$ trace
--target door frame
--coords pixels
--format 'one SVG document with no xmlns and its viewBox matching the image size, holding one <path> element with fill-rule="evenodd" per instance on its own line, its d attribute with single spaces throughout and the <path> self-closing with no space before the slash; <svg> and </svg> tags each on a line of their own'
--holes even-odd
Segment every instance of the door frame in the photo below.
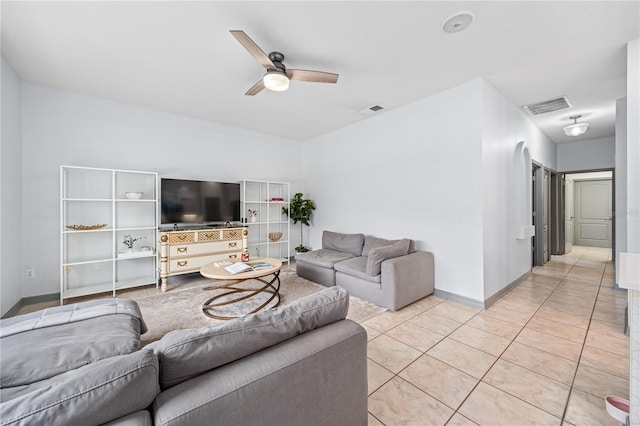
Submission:
<svg viewBox="0 0 640 426">
<path fill-rule="evenodd" d="M 615 199 L 616 191 L 616 177 L 615 168 L 601 168 L 597 169 L 588 169 L 561 172 L 562 176 L 563 193 L 564 191 L 564 185 L 567 174 L 575 174 L 595 172 L 612 172 L 612 204 L 611 206 L 612 210 L 611 214 L 612 220 L 612 246 L 611 251 L 612 261 L 615 261 L 616 247 L 615 231 L 616 229 Z M 562 223 L 564 223 L 566 206 L 563 205 L 561 213 Z M 564 246 L 565 240 L 565 235 L 562 233 L 561 245 Z"/>
<path fill-rule="evenodd" d="M 561 236 L 561 231 L 559 226 L 561 215 L 560 207 L 561 203 L 558 197 L 564 191 L 559 186 L 562 180 L 562 174 L 555 171 L 534 160 L 531 161 L 532 173 L 532 213 L 533 224 L 535 228 L 535 235 L 532 239 L 532 264 L 535 266 L 541 266 L 550 260 L 550 256 L 557 254 L 561 251 L 560 242 L 564 245 L 564 240 Z M 544 213 L 546 207 L 548 210 L 548 217 L 546 241 L 547 243 L 547 255 L 545 258 L 545 252 Z M 549 176 L 548 185 L 545 186 L 545 175 Z"/>
</svg>

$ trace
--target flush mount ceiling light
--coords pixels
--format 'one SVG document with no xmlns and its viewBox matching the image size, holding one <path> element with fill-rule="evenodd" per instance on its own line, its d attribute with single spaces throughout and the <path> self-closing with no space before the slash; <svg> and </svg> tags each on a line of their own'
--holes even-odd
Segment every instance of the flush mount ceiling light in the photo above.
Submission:
<svg viewBox="0 0 640 426">
<path fill-rule="evenodd" d="M 289 79 L 287 75 L 283 72 L 277 69 L 273 69 L 268 71 L 263 77 L 263 82 L 265 87 L 270 90 L 275 91 L 284 91 L 288 89 L 289 85 Z"/>
<path fill-rule="evenodd" d="M 441 28 L 443 32 L 448 33 L 456 33 L 464 30 L 470 26 L 474 19 L 474 16 L 472 12 L 460 12 L 450 17 L 443 23 Z"/>
<path fill-rule="evenodd" d="M 579 136 L 585 133 L 588 129 L 590 123 L 577 123 L 577 119 L 581 118 L 583 115 L 570 116 L 569 119 L 574 120 L 574 124 L 569 125 L 562 128 L 564 132 L 567 136 Z"/>
</svg>

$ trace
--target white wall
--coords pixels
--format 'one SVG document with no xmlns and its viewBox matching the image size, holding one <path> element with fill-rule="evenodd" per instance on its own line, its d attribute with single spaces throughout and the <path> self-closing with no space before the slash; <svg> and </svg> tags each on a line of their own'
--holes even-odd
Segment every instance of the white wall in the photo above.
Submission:
<svg viewBox="0 0 640 426">
<path fill-rule="evenodd" d="M 523 141 L 533 160 L 552 170 L 556 170 L 556 144 L 546 137 L 526 116 L 522 111 L 511 103 L 489 83 L 482 80 L 482 103 L 480 111 L 483 117 L 482 126 L 483 256 L 484 272 L 484 299 L 489 298 L 529 271 L 531 267 L 531 239 L 517 239 L 516 224 L 521 215 L 519 199 L 524 194 L 530 194 L 530 178 L 525 181 L 518 179 L 514 162 L 514 152 L 519 141 Z M 525 207 L 530 219 L 531 205 L 531 197 L 527 196 Z M 525 175 L 531 177 L 530 164 Z"/>
<path fill-rule="evenodd" d="M 629 253 L 640 253 L 640 136 L 640 38 L 628 43 L 627 62 L 627 140 L 626 152 L 627 172 L 627 249 Z"/>
<path fill-rule="evenodd" d="M 616 152 L 615 157 L 615 259 L 619 259 L 620 252 L 627 252 L 627 146 L 627 97 L 617 100 L 616 104 L 615 147 Z"/>
<path fill-rule="evenodd" d="M 24 267 L 36 268 L 36 278 L 25 281 L 22 297 L 59 292 L 59 165 L 70 165 L 150 171 L 157 171 L 161 176 L 209 180 L 236 181 L 243 179 L 261 179 L 291 181 L 299 187 L 302 181 L 301 152 L 300 142 L 280 138 L 158 111 L 27 83 L 22 84 L 23 103 L 23 243 L 22 252 Z"/>
<path fill-rule="evenodd" d="M 571 171 L 589 170 L 611 168 L 615 168 L 615 137 L 610 137 L 558 144 L 557 149 L 558 172 Z"/>
<path fill-rule="evenodd" d="M 0 315 L 3 315 L 21 299 L 22 270 L 21 249 L 21 214 L 22 210 L 21 177 L 21 93 L 20 82 L 16 73 L 2 57 L 0 70 L 1 78 L 1 120 L 0 167 L 0 290 L 1 310 Z"/>
<path fill-rule="evenodd" d="M 311 246 L 319 249 L 323 230 L 366 234 L 386 238 L 408 237 L 416 241 L 417 248 L 434 252 L 436 288 L 477 300 L 483 300 L 482 277 L 482 211 L 480 114 L 481 82 L 476 80 L 397 109 L 384 112 L 361 122 L 305 142 L 306 196 L 315 200 L 317 207 L 310 232 Z"/>
<path fill-rule="evenodd" d="M 435 253 L 435 288 L 482 302 L 531 269 L 530 239 L 517 241 L 508 224 L 520 213 L 516 207 L 512 175 L 514 150 L 518 141 L 525 141 L 533 159 L 552 169 L 556 168 L 556 147 L 545 135 L 486 81 L 479 79 L 311 140 L 305 144 L 306 197 L 316 200 L 317 206 L 310 234 L 311 246 L 320 248 L 322 231 L 326 229 L 353 233 L 358 232 L 388 238 L 410 237 L 416 240 L 417 247 Z"/>
</svg>

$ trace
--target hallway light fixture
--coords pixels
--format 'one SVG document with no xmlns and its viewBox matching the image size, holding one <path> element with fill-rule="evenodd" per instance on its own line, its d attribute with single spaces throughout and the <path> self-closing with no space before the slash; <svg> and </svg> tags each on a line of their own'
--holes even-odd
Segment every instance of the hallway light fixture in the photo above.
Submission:
<svg viewBox="0 0 640 426">
<path fill-rule="evenodd" d="M 564 132 L 567 136 L 579 136 L 583 134 L 587 131 L 589 127 L 589 123 L 577 123 L 577 119 L 581 118 L 583 115 L 570 116 L 569 119 L 574 120 L 574 124 L 569 125 L 562 128 Z"/>
</svg>

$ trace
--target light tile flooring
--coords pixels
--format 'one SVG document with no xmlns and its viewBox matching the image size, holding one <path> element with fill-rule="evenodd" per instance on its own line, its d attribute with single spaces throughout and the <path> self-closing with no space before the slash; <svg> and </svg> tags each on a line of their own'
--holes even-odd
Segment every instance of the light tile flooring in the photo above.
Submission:
<svg viewBox="0 0 640 426">
<path fill-rule="evenodd" d="M 614 265 L 610 260 L 610 249 L 575 247 L 569 255 L 555 256 L 543 267 L 535 267 L 531 276 L 509 292 L 486 311 L 431 296 L 396 312 L 385 312 L 363 323 L 368 333 L 369 425 L 577 425 L 620 425 L 605 411 L 604 396 L 613 394 L 629 399 L 629 338 L 624 335 L 624 311 L 627 301 L 626 290 L 614 289 Z"/>
<path fill-rule="evenodd" d="M 534 268 L 533 274 L 485 311 L 431 296 L 396 312 L 385 312 L 363 323 L 368 333 L 369 425 L 505 425 L 514 426 L 540 424 L 571 425 L 620 425 L 605 412 L 603 396 L 611 394 L 629 399 L 629 338 L 623 334 L 624 311 L 627 301 L 626 291 L 614 289 L 614 265 L 610 260 L 610 249 L 575 247 L 569 255 L 555 257 L 543 267 Z M 24 307 L 20 313 L 57 305 L 56 301 Z"/>
</svg>

